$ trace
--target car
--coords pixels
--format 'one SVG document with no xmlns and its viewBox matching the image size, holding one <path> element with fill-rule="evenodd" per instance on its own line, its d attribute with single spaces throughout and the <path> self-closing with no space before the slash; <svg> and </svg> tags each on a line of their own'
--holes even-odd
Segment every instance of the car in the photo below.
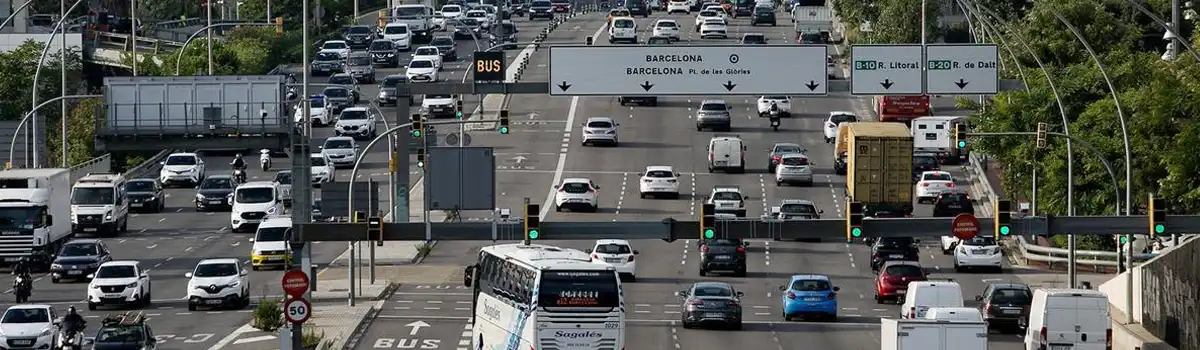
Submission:
<svg viewBox="0 0 1200 350">
<path fill-rule="evenodd" d="M 430 83 L 439 81 L 439 70 L 437 67 L 435 62 L 431 60 L 415 60 L 410 62 L 406 69 L 405 75 L 410 83 Z"/>
<path fill-rule="evenodd" d="M 711 271 L 732 271 L 735 277 L 745 277 L 747 270 L 747 261 L 745 245 L 741 240 L 719 239 L 707 239 L 703 241 L 699 249 L 701 257 L 699 267 L 699 276 L 703 277 L 708 275 Z"/>
<path fill-rule="evenodd" d="M 348 42 L 341 40 L 328 40 L 323 42 L 318 51 L 329 51 L 336 52 L 343 59 L 347 58 L 351 52 L 351 48 Z"/>
<path fill-rule="evenodd" d="M 650 15 L 652 15 L 652 8 L 647 3 L 659 0 L 620 0 L 621 8 L 625 8 L 629 10 L 631 15 L 646 18 Z"/>
<path fill-rule="evenodd" d="M 871 247 L 870 264 L 872 271 L 877 271 L 888 262 L 897 260 L 906 261 L 919 261 L 919 250 L 916 244 L 920 241 L 910 237 L 884 237 L 875 240 Z"/>
<path fill-rule="evenodd" d="M 336 136 L 346 136 L 358 138 L 374 139 L 377 135 L 376 123 L 377 119 L 373 112 L 365 107 L 350 107 L 341 112 L 333 128 Z"/>
<path fill-rule="evenodd" d="M 768 24 L 773 27 L 777 25 L 777 23 L 774 8 L 770 6 L 754 6 L 752 17 L 750 22 L 751 26 L 756 26 L 760 24 Z"/>
<path fill-rule="evenodd" d="M 592 180 L 585 178 L 568 178 L 562 180 L 561 184 L 555 185 L 555 208 L 556 212 L 560 212 L 564 209 L 572 211 L 581 211 L 594 212 L 598 211 L 598 194 L 599 186 L 595 184 Z"/>
<path fill-rule="evenodd" d="M 194 186 L 204 179 L 206 169 L 204 160 L 196 153 L 174 153 L 167 156 L 167 158 L 160 162 L 161 168 L 159 172 L 158 180 L 165 186 L 176 184 L 183 184 L 189 186 Z"/>
<path fill-rule="evenodd" d="M 285 207 L 291 207 L 292 197 L 292 170 L 282 170 L 277 172 L 276 173 L 272 180 L 280 191 L 283 202 Z"/>
<path fill-rule="evenodd" d="M 619 17 L 612 19 L 609 29 L 609 43 L 626 42 L 633 44 L 637 44 L 637 26 L 635 20 L 631 17 Z"/>
<path fill-rule="evenodd" d="M 340 74 L 335 74 L 329 77 L 327 83 L 330 85 L 338 85 L 346 88 L 350 90 L 350 105 L 356 104 L 361 101 L 360 91 L 361 89 L 356 78 L 347 73 L 338 73 Z M 338 112 L 340 112 L 339 108 Z"/>
<path fill-rule="evenodd" d="M 458 18 L 463 15 L 463 9 L 460 5 L 454 4 L 449 4 L 441 6 L 440 11 L 445 19 L 450 20 L 454 20 Z"/>
<path fill-rule="evenodd" d="M 917 183 L 920 179 L 922 173 L 926 171 L 935 171 L 940 170 L 940 158 L 938 154 L 930 152 L 914 152 L 913 157 L 913 184 Z"/>
<path fill-rule="evenodd" d="M 694 27 L 695 32 L 700 32 L 700 28 L 707 20 L 718 19 L 723 20 L 723 16 L 718 11 L 710 10 L 704 10 L 699 12 L 695 18 Z"/>
<path fill-rule="evenodd" d="M 814 180 L 813 167 L 807 155 L 802 153 L 781 154 L 780 162 L 774 168 L 773 174 L 776 186 L 781 186 L 796 183 L 809 187 L 813 186 Z"/>
<path fill-rule="evenodd" d="M 436 46 L 422 46 L 414 50 L 410 61 L 425 60 L 433 62 L 435 67 L 439 69 L 439 70 L 443 68 L 442 61 L 442 56 L 441 54 Z"/>
<path fill-rule="evenodd" d="M 636 282 L 636 266 L 637 262 L 635 256 L 641 253 L 632 248 L 629 242 L 625 240 L 609 239 L 602 239 L 596 241 L 593 247 L 584 251 L 589 254 L 592 262 L 612 266 L 619 275 L 622 281 L 632 282 Z"/>
<path fill-rule="evenodd" d="M 353 167 L 357 160 L 360 147 L 354 138 L 346 136 L 327 137 L 320 147 L 321 153 L 325 155 L 329 160 L 333 167 L 338 168 L 348 168 Z"/>
<path fill-rule="evenodd" d="M 707 200 L 708 204 L 713 204 L 715 213 L 727 213 L 736 215 L 738 217 L 746 217 L 746 207 L 745 202 L 747 198 L 743 195 L 740 187 L 735 185 L 718 185 L 714 186 Z"/>
<path fill-rule="evenodd" d="M 729 173 L 745 173 L 745 155 L 746 147 L 741 138 L 736 135 L 722 135 L 718 134 L 711 138 L 707 150 L 707 154 L 708 172 L 713 173 L 719 170 Z"/>
<path fill-rule="evenodd" d="M 661 19 L 656 21 L 653 27 L 653 36 L 661 36 L 670 38 L 674 40 L 680 40 L 680 26 L 675 20 L 665 19 Z"/>
<path fill-rule="evenodd" d="M 455 95 L 437 94 L 425 95 L 422 99 L 421 105 L 423 112 L 431 118 L 446 117 L 451 118 L 457 116 L 458 110 L 458 104 L 459 98 Z"/>
<path fill-rule="evenodd" d="M 839 310 L 837 296 L 840 287 L 834 286 L 830 278 L 825 275 L 793 275 L 787 285 L 779 286 L 782 308 L 781 313 L 785 321 L 791 321 L 798 318 L 802 319 L 808 316 L 814 316 L 829 321 L 837 321 Z"/>
<path fill-rule="evenodd" d="M 323 50 L 316 53 L 310 65 L 313 76 L 326 75 L 330 75 L 343 72 L 344 68 L 344 59 L 340 54 L 340 52 L 333 50 Z"/>
<path fill-rule="evenodd" d="M 469 10 L 464 14 L 462 19 L 473 19 L 477 21 L 481 27 L 486 28 L 490 27 L 492 23 L 492 19 L 485 10 Z"/>
<path fill-rule="evenodd" d="M 329 106 L 331 117 L 341 113 L 341 111 L 354 105 L 354 100 L 352 91 L 350 88 L 342 86 L 329 86 L 324 88 L 321 94 Z M 327 125 L 336 121 L 325 121 L 322 125 Z"/>
<path fill-rule="evenodd" d="M 472 18 L 460 18 L 457 22 L 453 36 L 454 39 L 477 40 L 480 36 L 480 29 L 482 25 L 478 19 Z"/>
<path fill-rule="evenodd" d="M 486 17 L 489 23 L 498 23 L 500 19 L 497 17 L 498 11 L 495 5 L 485 4 L 476 6 L 471 9 L 474 10 L 481 10 L 486 13 Z"/>
<path fill-rule="evenodd" d="M 734 0 L 730 1 L 733 5 L 733 9 L 731 14 L 733 18 L 735 18 L 752 15 L 754 6 L 756 4 L 754 0 Z"/>
<path fill-rule="evenodd" d="M 875 279 L 874 284 L 874 298 L 877 304 L 884 304 L 889 301 L 897 303 L 903 300 L 908 290 L 908 286 L 909 282 L 926 281 L 929 276 L 917 261 L 910 261 L 896 260 L 887 262 L 878 269 L 878 274 Z"/>
<path fill-rule="evenodd" d="M 838 67 L 837 67 L 835 59 L 831 56 L 827 56 L 827 77 L 830 79 L 836 79 L 836 76 L 839 71 Z"/>
<path fill-rule="evenodd" d="M 823 126 L 824 140 L 825 142 L 831 144 L 836 140 L 839 126 L 843 123 L 857 122 L 858 120 L 857 116 L 852 112 L 844 111 L 831 111 Z"/>
<path fill-rule="evenodd" d="M 87 295 L 86 299 L 88 310 L 95 310 L 100 307 L 113 305 L 140 308 L 144 308 L 150 305 L 152 298 L 150 276 L 138 261 L 130 260 L 113 260 L 102 264 L 94 273 L 87 276 L 91 281 L 87 290 Z"/>
<path fill-rule="evenodd" d="M 803 154 L 807 154 L 807 149 L 797 143 L 785 142 L 776 142 L 770 148 L 766 150 L 768 162 L 767 168 L 768 172 L 773 173 L 775 172 L 775 168 L 780 162 L 783 155 L 796 153 Z"/>
<path fill-rule="evenodd" d="M 620 124 L 610 117 L 590 117 L 581 125 L 582 138 L 581 144 L 584 146 L 603 144 L 615 147 L 619 145 L 619 137 L 618 128 Z"/>
<path fill-rule="evenodd" d="M 915 196 L 918 203 L 932 202 L 941 193 L 945 191 L 955 190 L 955 182 L 953 177 L 948 171 L 938 171 L 927 171 L 922 173 L 919 180 L 916 185 Z"/>
<path fill-rule="evenodd" d="M 94 338 L 87 339 L 92 349 L 140 349 L 151 350 L 162 349 L 160 338 L 156 338 L 151 326 L 147 321 L 148 317 L 142 312 L 134 312 L 130 311 L 122 314 L 106 316 L 98 322 L 99 327 Z"/>
<path fill-rule="evenodd" d="M 393 22 L 385 25 L 382 32 L 382 39 L 393 42 L 397 50 L 406 51 L 411 48 L 412 38 L 412 32 L 407 24 L 398 22 Z"/>
<path fill-rule="evenodd" d="M 740 40 L 741 45 L 764 45 L 768 44 L 768 40 L 765 34 L 759 33 L 745 33 Z"/>
<path fill-rule="evenodd" d="M 669 37 L 661 36 L 650 36 L 646 41 L 646 45 L 670 45 L 677 40 Z M 622 96 L 621 99 L 621 103 L 623 104 L 630 101 L 635 101 L 640 98 L 646 101 L 654 101 L 649 105 L 653 106 L 657 105 L 657 98 L 655 97 Z"/>
<path fill-rule="evenodd" d="M 779 112 L 779 116 L 785 118 L 791 117 L 790 111 L 791 107 L 790 99 L 788 96 L 778 95 L 765 95 L 759 97 L 756 102 L 758 117 L 770 117 L 773 104 Z"/>
<path fill-rule="evenodd" d="M 680 13 L 690 14 L 691 10 L 687 0 L 669 0 L 667 4 L 667 8 L 666 10 L 668 14 Z"/>
<path fill-rule="evenodd" d="M 332 108 L 327 103 L 325 96 L 321 95 L 315 95 L 309 98 L 309 119 L 314 126 L 320 126 L 329 125 L 332 121 L 333 117 L 331 111 Z M 295 107 L 294 118 L 296 123 L 302 123 L 304 122 L 302 105 Z"/>
<path fill-rule="evenodd" d="M 372 42 L 368 50 L 373 64 L 382 65 L 388 67 L 395 68 L 400 65 L 400 57 L 398 48 L 394 42 L 387 40 L 377 40 Z"/>
<path fill-rule="evenodd" d="M 149 178 L 129 179 L 125 184 L 125 192 L 130 201 L 130 210 L 150 213 L 157 213 L 162 212 L 165 208 L 165 197 L 162 184 L 157 179 Z"/>
<path fill-rule="evenodd" d="M 238 309 L 244 308 L 250 304 L 250 287 L 249 272 L 243 269 L 240 259 L 228 258 L 201 259 L 192 272 L 185 273 L 184 277 L 189 279 L 187 283 L 187 294 L 186 298 L 189 311 L 195 311 L 202 307 L 217 309 L 223 308 Z"/>
<path fill-rule="evenodd" d="M 611 26 L 613 19 L 617 18 L 628 17 L 632 17 L 629 10 L 624 8 L 616 8 L 609 10 L 608 14 L 606 17 L 606 26 Z"/>
<path fill-rule="evenodd" d="M 239 185 L 231 196 L 231 210 L 229 216 L 229 230 L 234 233 L 247 232 L 253 232 L 266 217 L 283 214 L 284 206 L 277 185 L 271 181 L 251 181 Z"/>
<path fill-rule="evenodd" d="M 452 62 L 458 60 L 456 40 L 449 36 L 437 36 L 432 38 L 428 45 L 436 47 L 441 54 L 443 62 Z"/>
<path fill-rule="evenodd" d="M 992 283 L 987 285 L 983 293 L 974 297 L 979 304 L 979 310 L 990 328 L 1012 333 L 1020 333 L 1022 324 L 1029 316 L 1033 293 L 1028 285 L 1016 283 Z"/>
<path fill-rule="evenodd" d="M 640 174 L 639 188 L 640 198 L 644 199 L 662 196 L 674 199 L 680 198 L 679 186 L 679 174 L 675 172 L 672 166 L 657 165 L 655 166 L 647 166 L 644 172 Z"/>
<path fill-rule="evenodd" d="M 56 324 L 60 320 L 51 305 L 43 304 L 19 304 L 8 307 L 0 318 L 0 340 L 6 349 L 56 349 L 55 343 L 57 339 L 58 328 Z"/>
<path fill-rule="evenodd" d="M 783 199 L 777 206 L 773 206 L 769 215 L 772 219 L 787 220 L 811 220 L 820 219 L 820 215 L 823 214 L 823 210 L 818 209 L 812 201 L 801 199 Z"/>
<path fill-rule="evenodd" d="M 570 0 L 550 0 L 551 5 L 552 4 L 554 12 L 566 13 L 570 12 L 571 4 Z"/>
<path fill-rule="evenodd" d="M 336 171 L 332 163 L 327 156 L 322 153 L 312 153 L 310 156 L 310 164 L 311 180 L 313 184 L 319 186 L 320 184 L 327 183 L 334 181 Z"/>
<path fill-rule="evenodd" d="M 291 218 L 287 216 L 275 216 L 266 218 L 258 227 L 252 240 L 250 265 L 252 269 L 256 271 L 267 268 L 277 268 L 286 269 L 291 263 L 291 250 L 288 242 L 292 240 Z"/>
<path fill-rule="evenodd" d="M 975 213 L 970 197 L 962 188 L 951 191 L 943 192 L 934 200 L 933 217 L 953 217 L 963 213 L 974 215 Z"/>
<path fill-rule="evenodd" d="M 978 268 L 992 270 L 999 274 L 1003 272 L 1002 260 L 1004 260 L 1001 248 L 993 236 L 978 235 L 968 240 L 959 240 L 954 249 L 954 267 L 957 272 L 962 272 L 972 268 Z"/>
<path fill-rule="evenodd" d="M 113 259 L 110 251 L 101 239 L 73 239 L 62 245 L 50 267 L 51 283 L 59 283 L 65 280 L 86 280 L 86 276 L 93 274 L 100 265 Z"/>
<path fill-rule="evenodd" d="M 683 300 L 680 324 L 686 329 L 710 325 L 719 325 L 738 330 L 742 329 L 742 307 L 739 299 L 744 296 L 743 292 L 735 290 L 733 286 L 724 282 L 698 282 L 684 290 L 675 293 Z"/>
<path fill-rule="evenodd" d="M 702 131 L 707 128 L 708 129 L 728 131 L 732 129 L 731 125 L 732 121 L 731 114 L 732 107 L 723 100 L 702 100 L 696 113 L 696 131 Z"/>
<path fill-rule="evenodd" d="M 399 97 L 396 90 L 398 85 L 407 81 L 407 77 L 402 74 L 393 74 L 385 77 L 381 82 L 379 91 L 376 98 L 380 106 L 396 106 L 398 103 Z M 409 106 L 413 106 L 414 102 L 411 97 L 407 99 Z"/>
<path fill-rule="evenodd" d="M 195 208 L 197 212 L 201 212 L 221 210 L 230 210 L 232 204 L 229 197 L 237 186 L 239 181 L 231 175 L 226 175 L 222 174 L 208 177 L 196 187 L 196 192 L 194 202 Z"/>
<path fill-rule="evenodd" d="M 435 11 L 431 18 L 431 25 L 434 30 L 443 30 L 446 26 L 446 19 L 443 13 L 439 11 Z"/>
<path fill-rule="evenodd" d="M 554 16 L 554 10 L 551 2 L 547 0 L 536 0 L 529 3 L 528 19 L 533 20 L 537 18 L 544 18 L 548 20 L 553 20 Z"/>
<path fill-rule="evenodd" d="M 796 42 L 797 44 L 808 45 L 821 45 L 826 44 L 824 36 L 822 34 L 815 32 L 797 32 Z"/>
<path fill-rule="evenodd" d="M 356 82 L 363 82 L 373 84 L 377 81 L 373 60 L 369 53 L 365 52 L 356 52 L 351 54 L 346 60 L 345 71 L 354 78 Z"/>
<path fill-rule="evenodd" d="M 350 49 L 359 48 L 364 48 L 368 47 L 375 36 L 374 30 L 370 27 L 366 25 L 351 25 L 343 28 L 345 42 L 349 47 Z"/>
</svg>

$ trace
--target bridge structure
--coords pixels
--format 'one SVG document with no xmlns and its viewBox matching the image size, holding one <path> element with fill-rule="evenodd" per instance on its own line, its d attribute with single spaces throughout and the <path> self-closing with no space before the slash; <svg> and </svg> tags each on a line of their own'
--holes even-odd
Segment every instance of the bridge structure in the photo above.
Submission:
<svg viewBox="0 0 1200 350">
<path fill-rule="evenodd" d="M 205 27 L 208 23 L 202 18 L 188 18 L 184 19 L 159 22 L 149 26 L 136 36 L 106 31 L 89 31 L 84 41 L 85 45 L 85 59 L 92 63 L 116 67 L 129 68 L 123 59 L 127 55 L 155 55 L 176 50 L 183 47 L 183 43 L 194 33 Z M 232 26 L 213 27 L 214 35 L 223 36 Z M 212 24 L 227 23 L 248 23 L 252 21 L 214 20 Z"/>
</svg>

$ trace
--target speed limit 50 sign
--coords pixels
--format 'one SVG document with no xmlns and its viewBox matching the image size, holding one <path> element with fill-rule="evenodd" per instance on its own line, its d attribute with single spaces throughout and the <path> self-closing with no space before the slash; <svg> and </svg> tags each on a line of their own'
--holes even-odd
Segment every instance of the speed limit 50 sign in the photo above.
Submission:
<svg viewBox="0 0 1200 350">
<path fill-rule="evenodd" d="M 310 302 L 305 299 L 298 298 L 287 300 L 284 304 L 284 313 L 286 320 L 294 324 L 301 324 L 306 322 L 310 318 L 312 311 Z"/>
</svg>

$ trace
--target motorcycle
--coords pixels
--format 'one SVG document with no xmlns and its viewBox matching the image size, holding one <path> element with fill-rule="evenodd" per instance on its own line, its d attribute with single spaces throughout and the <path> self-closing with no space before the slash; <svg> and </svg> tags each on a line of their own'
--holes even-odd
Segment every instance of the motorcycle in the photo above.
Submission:
<svg viewBox="0 0 1200 350">
<path fill-rule="evenodd" d="M 14 281 L 13 292 L 16 298 L 16 303 L 20 304 L 28 301 L 31 296 L 32 288 L 32 282 L 29 276 L 23 275 L 19 275 Z"/>
<path fill-rule="evenodd" d="M 265 172 L 270 170 L 271 164 L 271 158 L 269 149 L 261 149 L 260 152 L 260 165 L 261 169 Z"/>
<path fill-rule="evenodd" d="M 79 330 L 68 331 L 64 330 L 59 332 L 58 346 L 55 350 L 81 350 L 83 347 L 84 339 L 83 332 Z"/>
<path fill-rule="evenodd" d="M 235 168 L 233 174 L 235 180 L 239 183 L 245 183 L 246 181 L 246 175 L 244 170 Z"/>
<path fill-rule="evenodd" d="M 298 93 L 297 93 L 295 88 L 293 87 L 289 87 L 287 92 L 286 95 L 286 100 L 291 101 L 298 99 Z"/>
<path fill-rule="evenodd" d="M 780 124 L 780 114 L 778 110 L 771 110 L 769 120 L 773 131 L 778 131 Z"/>
</svg>

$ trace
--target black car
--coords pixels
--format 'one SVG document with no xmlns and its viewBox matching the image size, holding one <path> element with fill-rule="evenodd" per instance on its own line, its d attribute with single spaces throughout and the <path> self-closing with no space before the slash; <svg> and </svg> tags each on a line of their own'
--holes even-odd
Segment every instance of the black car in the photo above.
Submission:
<svg viewBox="0 0 1200 350">
<path fill-rule="evenodd" d="M 777 22 L 774 9 L 768 6 L 761 6 L 753 8 L 753 16 L 751 20 L 751 25 L 755 26 L 759 24 L 768 24 L 772 26 L 776 26 Z"/>
<path fill-rule="evenodd" d="M 553 7 L 550 1 L 546 0 L 544 1 L 538 0 L 530 3 L 528 13 L 528 17 L 531 21 L 536 18 L 545 18 L 548 20 L 552 20 L 555 16 Z"/>
<path fill-rule="evenodd" d="M 507 7 L 507 12 L 512 15 L 520 16 L 524 16 L 527 8 L 527 3 L 521 0 L 510 0 Z"/>
<path fill-rule="evenodd" d="M 750 16 L 754 11 L 756 4 L 756 0 L 739 0 L 734 4 L 733 13 L 733 17 L 736 18 L 740 16 Z"/>
<path fill-rule="evenodd" d="M 407 79 L 405 75 L 399 74 L 394 75 L 389 75 L 382 80 L 377 98 L 378 102 L 380 106 L 397 105 L 398 97 L 396 89 L 397 85 L 400 84 L 405 83 Z M 411 106 L 415 104 L 410 97 L 408 105 Z"/>
<path fill-rule="evenodd" d="M 652 14 L 652 11 L 647 4 L 646 0 L 623 0 L 621 8 L 628 9 L 631 15 L 638 16 L 647 17 Z"/>
<path fill-rule="evenodd" d="M 699 275 L 704 277 L 711 271 L 731 271 L 738 277 L 746 277 L 747 261 L 745 246 L 741 240 L 737 239 L 721 239 L 710 239 L 703 241 L 700 248 L 701 256 Z"/>
<path fill-rule="evenodd" d="M 317 52 L 311 64 L 311 71 L 314 76 L 325 75 L 330 75 L 343 72 L 344 68 L 344 60 L 337 52 Z"/>
<path fill-rule="evenodd" d="M 352 49 L 359 48 L 364 48 L 368 47 L 375 37 L 375 32 L 371 27 L 364 25 L 347 26 L 344 30 L 344 39 Z"/>
<path fill-rule="evenodd" d="M 230 210 L 232 204 L 229 199 L 229 195 L 234 191 L 238 184 L 234 178 L 230 175 L 213 175 L 205 178 L 196 189 L 195 207 L 198 212 L 220 210 Z"/>
<path fill-rule="evenodd" d="M 163 193 L 163 186 L 155 179 L 144 178 L 140 179 L 133 179 L 126 182 L 125 190 L 130 201 L 130 211 L 149 212 L 157 213 L 164 211 L 165 203 Z"/>
<path fill-rule="evenodd" d="M 716 325 L 725 326 L 737 330 L 742 329 L 742 308 L 739 299 L 744 296 L 743 292 L 737 291 L 732 285 L 722 282 L 697 282 L 686 290 L 676 292 L 676 295 L 684 299 L 682 304 L 681 323 L 684 328 L 688 329 L 700 326 Z"/>
<path fill-rule="evenodd" d="M 940 170 L 940 161 L 936 153 L 918 152 L 920 153 L 914 153 L 913 158 L 913 182 L 914 184 L 918 182 L 921 174 L 926 171 L 935 171 Z"/>
<path fill-rule="evenodd" d="M 446 36 L 438 36 L 431 39 L 430 43 L 428 45 L 437 47 L 439 52 L 442 56 L 443 61 L 448 62 L 458 61 L 456 41 L 452 37 Z"/>
<path fill-rule="evenodd" d="M 371 57 L 373 64 L 382 65 L 394 68 L 399 67 L 400 63 L 400 56 L 395 44 L 391 41 L 387 40 L 378 40 L 371 43 L 368 51 Z"/>
<path fill-rule="evenodd" d="M 872 271 L 877 271 L 885 262 L 898 260 L 905 261 L 919 261 L 919 251 L 916 244 L 920 241 L 910 237 L 884 237 L 876 240 L 871 249 L 871 265 Z"/>
<path fill-rule="evenodd" d="M 975 300 L 980 302 L 979 308 L 990 328 L 1016 333 L 1020 333 L 1027 320 L 1032 302 L 1032 292 L 1030 287 L 1024 284 L 1006 283 L 994 283 L 987 286 L 983 294 L 976 296 Z"/>
<path fill-rule="evenodd" d="M 743 35 L 741 39 L 741 45 L 764 45 L 768 44 L 768 40 L 764 34 L 758 33 L 748 33 Z"/>
<path fill-rule="evenodd" d="M 455 26 L 454 34 L 453 35 L 454 39 L 463 39 L 463 40 L 476 38 L 479 34 L 481 23 L 476 18 L 460 18 L 458 21 L 458 25 Z"/>
<path fill-rule="evenodd" d="M 58 283 L 63 280 L 86 280 L 87 276 L 95 272 L 101 264 L 113 260 L 109 250 L 100 239 L 75 239 L 64 244 L 51 264 L 50 273 L 52 283 Z"/>
<path fill-rule="evenodd" d="M 960 190 L 942 193 L 934 200 L 933 217 L 953 217 L 963 213 L 975 214 L 972 202 L 967 193 Z"/>
<path fill-rule="evenodd" d="M 358 81 L 352 75 L 345 73 L 340 74 L 335 74 L 328 79 L 328 84 L 339 85 L 345 86 L 350 90 L 351 98 L 351 105 L 356 104 L 361 101 L 361 96 L 359 96 L 359 88 Z"/>
<path fill-rule="evenodd" d="M 511 50 L 516 49 L 518 40 L 517 38 L 518 28 L 510 21 L 503 21 L 497 26 L 493 26 L 491 29 L 491 35 L 492 41 L 490 46 L 496 46 L 505 45 L 499 49 L 506 50 Z"/>
<path fill-rule="evenodd" d="M 157 340 L 154 336 L 150 326 L 145 320 L 144 313 L 132 311 L 125 314 L 107 316 L 101 321 L 100 328 L 92 341 L 92 349 L 99 350 L 152 350 L 157 349 Z"/>
</svg>

